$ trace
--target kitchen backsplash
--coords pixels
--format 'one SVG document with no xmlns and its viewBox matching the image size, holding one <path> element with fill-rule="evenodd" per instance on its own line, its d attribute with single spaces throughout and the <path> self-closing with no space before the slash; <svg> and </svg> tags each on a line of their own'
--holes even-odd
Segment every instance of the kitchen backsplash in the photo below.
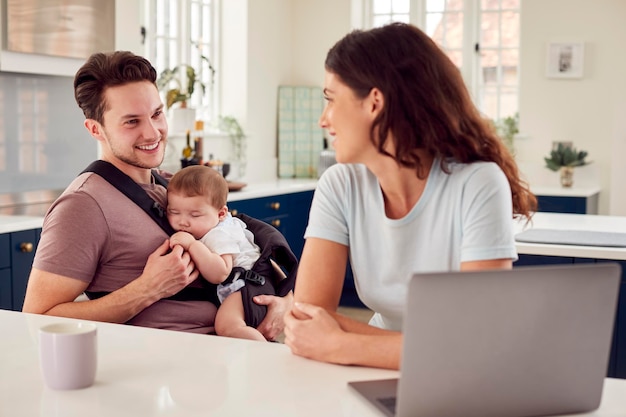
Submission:
<svg viewBox="0 0 626 417">
<path fill-rule="evenodd" d="M 97 142 L 88 134 L 83 125 L 84 117 L 73 98 L 73 77 L 40 76 L 9 73 L 0 73 L 0 193 L 5 193 L 47 189 L 63 189 L 90 162 L 97 158 Z"/>
</svg>

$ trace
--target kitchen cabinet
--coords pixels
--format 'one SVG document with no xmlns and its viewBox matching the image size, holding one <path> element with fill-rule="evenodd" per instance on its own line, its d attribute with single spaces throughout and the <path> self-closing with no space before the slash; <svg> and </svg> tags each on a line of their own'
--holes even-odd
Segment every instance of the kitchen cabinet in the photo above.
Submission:
<svg viewBox="0 0 626 417">
<path fill-rule="evenodd" d="M 607 372 L 607 377 L 626 378 L 626 261 L 622 260 L 612 260 L 574 257 L 556 256 L 530 255 L 520 254 L 518 261 L 514 263 L 514 267 L 529 265 L 549 265 L 579 263 L 614 262 L 621 264 L 622 270 L 622 277 L 615 321 L 612 345 Z"/>
<path fill-rule="evenodd" d="M 595 210 L 591 207 L 597 207 L 597 202 L 595 206 L 589 197 L 578 197 L 556 196 L 537 195 L 538 205 L 538 211 L 543 212 L 575 213 L 580 214 L 597 214 L 597 210 Z"/>
<path fill-rule="evenodd" d="M 274 226 L 284 235 L 296 257 L 300 260 L 304 244 L 304 234 L 308 220 L 308 216 L 313 196 L 313 190 L 307 191 L 275 195 L 263 197 L 237 200 L 228 202 L 228 207 L 232 214 L 243 213 L 263 221 Z"/>
<path fill-rule="evenodd" d="M 83 64 L 87 57 L 81 58 L 74 58 L 35 53 L 25 53 L 9 51 L 4 46 L 0 51 L 0 71 L 22 73 L 62 76 L 74 76 L 79 67 Z M 142 12 L 143 0 L 106 0 L 115 2 L 115 30 L 111 35 L 114 39 L 115 45 L 115 50 L 128 50 L 140 55 L 144 55 L 144 37 L 141 32 Z M 2 17 L 0 25 L 6 25 L 6 2 L 3 2 L 1 13 Z M 75 17 L 66 11 L 67 15 L 61 16 L 71 24 Z M 6 28 L 0 28 L 2 33 L 6 38 Z M 88 23 L 81 22 L 81 29 Z M 58 2 L 60 7 L 65 6 L 62 2 Z M 4 45 L 8 40 L 2 39 Z M 37 37 L 33 33 L 31 37 Z"/>
<path fill-rule="evenodd" d="M 12 310 L 21 311 L 25 295 L 27 283 L 35 253 L 36 247 L 40 237 L 41 229 L 32 229 L 0 234 L 0 308 Z"/>
<path fill-rule="evenodd" d="M 600 187 L 577 187 L 575 186 L 571 188 L 555 187 L 533 187 L 531 191 L 534 193 L 538 201 L 538 212 L 566 213 L 585 214 L 598 214 L 598 203 Z"/>
</svg>

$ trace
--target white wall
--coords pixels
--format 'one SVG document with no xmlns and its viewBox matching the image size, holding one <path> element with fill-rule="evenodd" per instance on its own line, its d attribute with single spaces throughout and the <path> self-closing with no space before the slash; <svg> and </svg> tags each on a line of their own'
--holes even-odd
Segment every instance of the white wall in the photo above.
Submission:
<svg viewBox="0 0 626 417">
<path fill-rule="evenodd" d="M 292 83 L 299 85 L 323 86 L 324 74 L 324 63 L 327 52 L 332 46 L 350 30 L 351 9 L 349 0 L 293 0 L 293 72 Z"/>
<path fill-rule="evenodd" d="M 322 85 L 324 74 L 324 59 L 329 48 L 350 29 L 350 0 L 229 0 L 223 2 L 222 15 L 223 38 L 224 42 L 219 70 L 222 78 L 220 101 L 223 114 L 237 117 L 248 136 L 247 163 L 247 172 L 243 179 L 247 181 L 265 181 L 275 178 L 277 173 L 277 94 L 279 85 Z"/>
<path fill-rule="evenodd" d="M 587 150 L 592 164 L 576 170 L 574 184 L 599 184 L 602 188 L 599 205 L 600 214 L 626 215 L 626 197 L 622 183 L 626 172 L 621 156 L 626 150 L 626 88 L 624 42 L 626 38 L 626 2 L 622 0 L 523 0 L 522 5 L 521 32 L 520 129 L 527 138 L 516 140 L 517 159 L 532 185 L 557 185 L 559 175 L 543 167 L 543 157 L 549 153 L 552 141 L 572 141 L 577 148 Z M 547 43 L 551 41 L 581 41 L 585 42 L 584 75 L 582 79 L 548 79 L 545 75 Z"/>
</svg>

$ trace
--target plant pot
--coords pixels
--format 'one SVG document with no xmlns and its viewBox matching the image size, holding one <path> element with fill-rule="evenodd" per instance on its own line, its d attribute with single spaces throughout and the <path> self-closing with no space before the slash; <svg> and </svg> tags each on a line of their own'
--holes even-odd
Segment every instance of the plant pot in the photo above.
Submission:
<svg viewBox="0 0 626 417">
<path fill-rule="evenodd" d="M 572 186 L 573 184 L 573 180 L 574 168 L 572 167 L 564 166 L 560 168 L 560 182 L 562 186 L 568 188 Z"/>
<path fill-rule="evenodd" d="M 193 130 L 196 118 L 196 109 L 192 108 L 182 107 L 174 107 L 169 110 L 170 111 L 170 115 L 169 132 L 172 134 L 177 134 L 182 135 L 188 130 Z"/>
</svg>

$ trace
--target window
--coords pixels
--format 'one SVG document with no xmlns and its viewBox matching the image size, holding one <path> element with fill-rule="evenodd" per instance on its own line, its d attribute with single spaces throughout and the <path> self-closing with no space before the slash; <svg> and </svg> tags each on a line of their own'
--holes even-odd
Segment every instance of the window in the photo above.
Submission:
<svg viewBox="0 0 626 417">
<path fill-rule="evenodd" d="M 192 66 L 196 70 L 198 79 L 205 87 L 205 94 L 196 84 L 194 93 L 188 105 L 197 109 L 197 118 L 209 120 L 215 117 L 217 113 L 216 105 L 217 97 L 215 74 L 214 68 L 217 68 L 216 58 L 218 54 L 218 6 L 219 0 L 147 0 L 146 5 L 146 53 L 159 74 L 166 68 L 172 69 L 178 65 L 185 64 Z"/>
<path fill-rule="evenodd" d="M 473 97 L 476 104 L 485 115 L 495 120 L 515 115 L 518 111 L 519 81 L 519 30 L 520 0 L 366 0 L 365 10 L 366 26 L 373 27 L 394 21 L 411 22 L 421 28 L 438 43 L 460 70 Z"/>
</svg>

